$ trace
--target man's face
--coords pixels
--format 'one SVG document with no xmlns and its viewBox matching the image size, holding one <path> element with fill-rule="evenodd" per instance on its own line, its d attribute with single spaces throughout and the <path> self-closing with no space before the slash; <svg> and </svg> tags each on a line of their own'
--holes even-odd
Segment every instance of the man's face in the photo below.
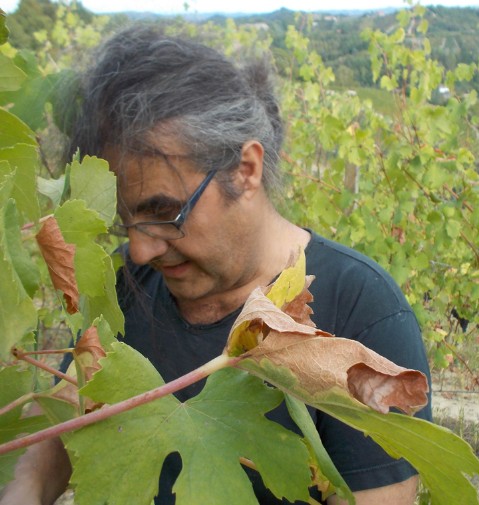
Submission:
<svg viewBox="0 0 479 505">
<path fill-rule="evenodd" d="M 226 202 L 217 182 L 213 177 L 182 226 L 185 236 L 174 241 L 150 236 L 133 227 L 129 228 L 130 254 L 133 261 L 138 264 L 148 264 L 162 273 L 170 292 L 180 301 L 208 300 L 209 296 L 228 292 L 249 282 L 255 274 L 255 260 L 254 245 L 248 231 L 249 220 L 254 218 L 241 196 L 235 202 Z M 184 204 L 205 178 L 205 174 L 196 171 L 192 162 L 185 157 L 171 155 L 168 162 L 160 156 L 149 158 L 129 158 L 123 160 L 121 172 L 117 173 L 119 212 L 124 224 L 132 224 L 144 221 L 161 221 L 174 219 Z M 115 156 L 107 156 L 113 168 L 115 168 Z"/>
</svg>

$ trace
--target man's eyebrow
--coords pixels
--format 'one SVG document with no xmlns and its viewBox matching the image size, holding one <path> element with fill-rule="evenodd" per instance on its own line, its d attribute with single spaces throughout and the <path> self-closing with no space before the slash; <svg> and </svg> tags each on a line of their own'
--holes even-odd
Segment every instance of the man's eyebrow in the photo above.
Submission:
<svg viewBox="0 0 479 505">
<path fill-rule="evenodd" d="M 184 204 L 184 202 L 170 196 L 162 194 L 157 194 L 139 202 L 134 208 L 130 209 L 132 215 L 137 214 L 160 211 L 163 209 L 167 209 L 176 208 L 180 209 Z"/>
</svg>

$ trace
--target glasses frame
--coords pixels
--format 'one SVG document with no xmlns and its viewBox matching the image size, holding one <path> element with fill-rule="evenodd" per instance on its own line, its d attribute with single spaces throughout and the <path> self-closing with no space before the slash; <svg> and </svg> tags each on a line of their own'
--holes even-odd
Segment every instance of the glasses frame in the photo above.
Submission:
<svg viewBox="0 0 479 505">
<path fill-rule="evenodd" d="M 182 228 L 188 216 L 191 212 L 201 196 L 217 172 L 217 169 L 213 169 L 208 171 L 206 176 L 201 183 L 188 199 L 177 215 L 173 220 L 161 221 L 145 221 L 129 224 L 118 223 L 114 226 L 119 230 L 121 235 L 128 236 L 128 231 L 132 228 L 152 238 L 163 238 L 161 232 L 157 234 L 148 230 L 144 227 L 156 226 L 160 227 L 166 225 L 172 225 L 178 230 L 178 237 L 167 238 L 166 240 L 174 240 L 182 238 L 186 235 L 185 234 Z"/>
</svg>

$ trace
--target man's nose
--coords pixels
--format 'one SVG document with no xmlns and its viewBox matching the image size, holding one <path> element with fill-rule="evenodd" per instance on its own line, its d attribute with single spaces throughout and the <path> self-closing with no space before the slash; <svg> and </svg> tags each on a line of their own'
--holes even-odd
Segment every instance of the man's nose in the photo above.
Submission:
<svg viewBox="0 0 479 505">
<path fill-rule="evenodd" d="M 169 246 L 168 241 L 163 239 L 149 236 L 133 228 L 129 229 L 129 245 L 130 257 L 135 264 L 142 265 L 148 264 L 152 260 L 157 257 L 162 256 L 167 250 Z"/>
</svg>

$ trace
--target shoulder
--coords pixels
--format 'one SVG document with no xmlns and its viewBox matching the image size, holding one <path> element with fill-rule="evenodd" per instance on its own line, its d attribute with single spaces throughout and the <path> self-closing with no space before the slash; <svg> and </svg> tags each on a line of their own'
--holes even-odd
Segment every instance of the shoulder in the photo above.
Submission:
<svg viewBox="0 0 479 505">
<path fill-rule="evenodd" d="M 348 338 L 356 338 L 364 330 L 383 319 L 396 317 L 400 314 L 405 315 L 411 320 L 412 324 L 416 324 L 414 315 L 405 297 L 395 281 L 383 268 L 370 258 L 352 249 L 324 238 L 313 232 L 311 241 L 306 250 L 307 266 L 307 274 L 316 276 L 310 288 L 314 298 L 313 310 L 318 314 L 318 326 L 322 324 L 327 326 L 322 328 L 334 334 Z"/>
<path fill-rule="evenodd" d="M 368 289 L 368 296 L 373 296 L 375 292 L 390 296 L 396 303 L 403 304 L 405 300 L 400 288 L 388 272 L 372 259 L 350 248 L 327 239 L 313 232 L 311 241 L 306 250 L 307 268 L 307 273 L 316 276 L 317 284 L 329 289 L 334 285 L 336 290 L 342 287 L 349 291 Z"/>
</svg>

